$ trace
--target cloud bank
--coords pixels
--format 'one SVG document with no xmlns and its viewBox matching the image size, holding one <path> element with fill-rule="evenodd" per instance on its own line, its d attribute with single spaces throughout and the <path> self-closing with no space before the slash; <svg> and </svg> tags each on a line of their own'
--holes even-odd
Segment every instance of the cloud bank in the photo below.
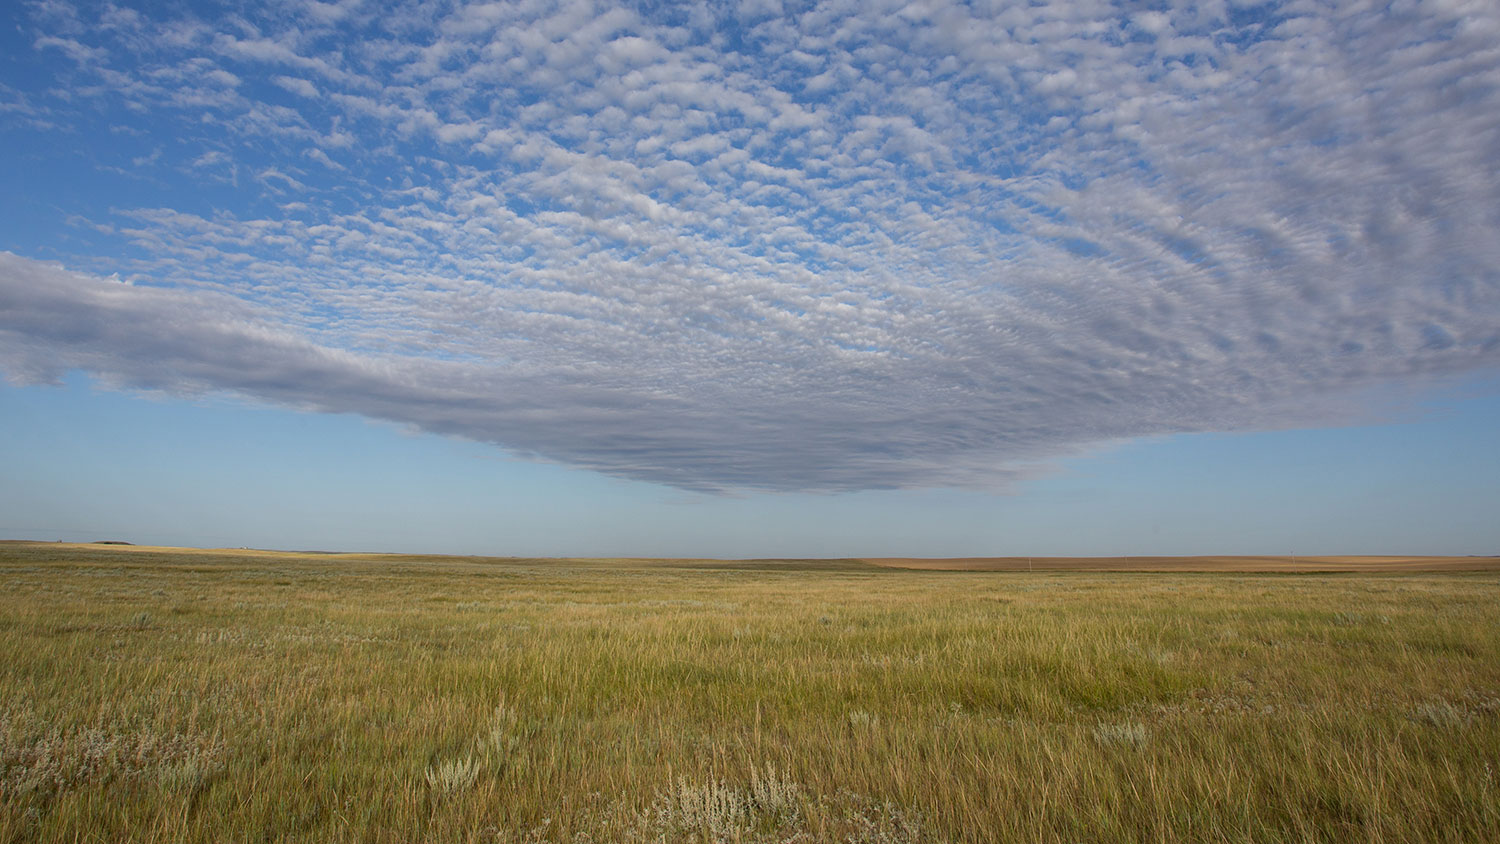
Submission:
<svg viewBox="0 0 1500 844">
<path fill-rule="evenodd" d="M 1494 4 L 1187 4 L 1139 13 L 1135 5 L 1082 2 L 1020 8 L 937 4 L 749 4 L 710 11 L 613 6 L 284 4 L 255 16 L 153 19 L 129 9 L 41 6 L 34 20 L 36 61 L 53 63 L 59 83 L 10 98 L 8 133 L 42 135 L 72 126 L 100 164 L 154 180 L 153 203 L 114 202 L 103 212 L 70 209 L 91 244 L 57 262 L 0 254 L 0 372 L 27 382 L 82 368 L 122 385 L 187 392 L 221 389 L 300 407 L 395 421 L 605 473 L 699 490 L 846 490 L 949 485 L 1003 487 L 1035 464 L 1121 437 L 1315 423 L 1335 410 L 1329 398 L 1374 385 L 1490 369 L 1500 363 L 1500 20 Z M 120 136 L 141 137 L 154 153 L 110 148 Z"/>
</svg>

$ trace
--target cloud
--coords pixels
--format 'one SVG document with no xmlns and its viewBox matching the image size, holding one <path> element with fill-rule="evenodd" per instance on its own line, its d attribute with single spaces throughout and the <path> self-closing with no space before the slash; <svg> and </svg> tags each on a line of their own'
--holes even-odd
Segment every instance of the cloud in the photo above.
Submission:
<svg viewBox="0 0 1500 844">
<path fill-rule="evenodd" d="M 794 17 L 722 10 L 717 19 L 663 12 L 478 6 L 447 11 L 309 6 L 298 20 L 136 22 L 130 40 L 77 28 L 66 36 L 90 56 L 135 56 L 115 69 L 69 65 L 81 86 L 108 72 L 152 133 L 180 138 L 178 165 L 255 173 L 266 194 L 203 215 L 188 182 L 159 208 L 118 208 L 94 253 L 66 261 L 92 275 L 11 255 L 0 258 L 0 372 L 33 381 L 81 367 L 125 385 L 178 391 L 229 390 L 317 411 L 359 413 L 620 476 L 703 490 L 838 490 L 949 485 L 1001 487 L 1050 460 L 1123 437 L 1348 421 L 1357 410 L 1341 399 L 1368 387 L 1490 369 L 1500 363 L 1500 175 L 1493 166 L 1500 121 L 1495 9 L 1399 8 L 1302 15 L 1292 6 L 1172 8 L 1150 14 L 1083 3 L 977 10 L 937 3 L 893 13 L 821 3 Z M 244 85 L 213 87 L 193 106 L 167 81 L 209 80 L 224 60 Z M 293 104 L 255 100 L 259 81 L 307 95 Z M 317 73 L 319 97 L 305 92 L 286 66 Z M 49 99 L 49 115 L 81 107 Z"/>
<path fill-rule="evenodd" d="M 95 64 L 100 62 L 108 56 L 104 49 L 89 47 L 73 39 L 50 36 L 45 36 L 37 39 L 34 45 L 37 49 L 58 49 L 78 64 Z"/>
<path fill-rule="evenodd" d="M 272 77 L 271 81 L 278 86 L 291 93 L 304 97 L 313 98 L 318 96 L 318 89 L 309 81 L 302 78 L 280 75 Z"/>
</svg>

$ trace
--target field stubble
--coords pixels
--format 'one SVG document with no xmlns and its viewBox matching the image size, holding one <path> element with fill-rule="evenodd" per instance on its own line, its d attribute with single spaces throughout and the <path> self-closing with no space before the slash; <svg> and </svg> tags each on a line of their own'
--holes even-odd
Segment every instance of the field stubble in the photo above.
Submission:
<svg viewBox="0 0 1500 844">
<path fill-rule="evenodd" d="M 933 572 L 878 568 L 853 561 L 761 564 L 506 560 L 173 551 L 0 544 L 0 841 L 712 842 L 1145 841 L 1500 841 L 1500 576 L 1495 573 L 1311 575 Z"/>
</svg>

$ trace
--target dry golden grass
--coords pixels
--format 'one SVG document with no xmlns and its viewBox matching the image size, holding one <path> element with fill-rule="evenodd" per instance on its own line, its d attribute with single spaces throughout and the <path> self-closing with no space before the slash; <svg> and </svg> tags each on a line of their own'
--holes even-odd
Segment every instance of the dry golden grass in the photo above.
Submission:
<svg viewBox="0 0 1500 844">
<path fill-rule="evenodd" d="M 871 558 L 864 561 L 881 567 L 947 571 L 1072 571 L 1138 572 L 1299 573 L 1492 572 L 1500 572 L 1500 557 L 1450 556 L 1187 556 L 1166 557 L 1139 556 L 1135 557 L 1036 557 L 942 558 Z"/>
<path fill-rule="evenodd" d="M 1446 573 L 1284 574 L 918 571 L 847 561 L 678 561 L 489 559 L 0 544 L 0 841 L 702 842 L 1149 841 L 1500 841 L 1500 573 Z"/>
</svg>

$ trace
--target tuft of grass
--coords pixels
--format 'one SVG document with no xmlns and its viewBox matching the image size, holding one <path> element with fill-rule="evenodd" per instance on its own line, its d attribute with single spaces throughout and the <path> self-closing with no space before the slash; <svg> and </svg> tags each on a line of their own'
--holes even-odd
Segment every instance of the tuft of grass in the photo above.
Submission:
<svg viewBox="0 0 1500 844">
<path fill-rule="evenodd" d="M 752 768 L 749 783 L 744 787 L 736 787 L 714 779 L 698 782 L 680 779 L 675 788 L 658 793 L 650 817 L 655 831 L 696 837 L 705 841 L 738 841 L 755 838 L 759 834 L 770 834 L 773 839 L 784 840 L 803 837 L 801 788 L 768 764 L 763 770 Z"/>
<path fill-rule="evenodd" d="M 472 757 L 443 760 L 431 766 L 426 772 L 425 779 L 432 792 L 438 795 L 449 795 L 466 790 L 473 785 L 480 771 L 480 763 Z"/>
<path fill-rule="evenodd" d="M 1134 749 L 1139 749 L 1147 744 L 1148 736 L 1146 728 L 1140 723 L 1121 723 L 1119 724 L 1100 724 L 1095 727 L 1093 733 L 1097 741 L 1102 745 L 1124 747 Z"/>
<path fill-rule="evenodd" d="M 1437 701 L 1419 704 L 1414 710 L 1415 716 L 1418 720 L 1434 727 L 1449 729 L 1462 727 L 1466 719 L 1464 712 L 1447 701 Z"/>
</svg>

